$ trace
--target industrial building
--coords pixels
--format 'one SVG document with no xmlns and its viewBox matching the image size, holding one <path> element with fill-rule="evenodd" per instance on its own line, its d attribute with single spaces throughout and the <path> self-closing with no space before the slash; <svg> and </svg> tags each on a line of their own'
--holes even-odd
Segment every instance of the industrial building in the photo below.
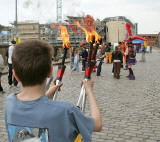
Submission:
<svg viewBox="0 0 160 142">
<path fill-rule="evenodd" d="M 27 39 L 39 39 L 39 24 L 38 22 L 28 21 L 24 21 L 26 22 L 21 22 L 17 23 L 17 32 L 17 36 L 20 37 L 21 41 L 23 41 Z M 16 29 L 14 28 L 13 27 L 12 33 L 15 38 L 14 34 L 15 36 L 16 34 Z"/>
<path fill-rule="evenodd" d="M 112 44 L 117 43 L 121 41 L 123 41 L 129 38 L 128 33 L 126 29 L 126 24 L 129 24 L 131 28 L 132 34 L 133 36 L 137 35 L 138 31 L 137 24 L 136 22 L 135 24 L 125 17 L 123 16 L 118 16 L 116 17 L 108 17 L 103 20 L 103 21 L 106 25 L 106 40 L 107 42 L 111 42 Z"/>
</svg>

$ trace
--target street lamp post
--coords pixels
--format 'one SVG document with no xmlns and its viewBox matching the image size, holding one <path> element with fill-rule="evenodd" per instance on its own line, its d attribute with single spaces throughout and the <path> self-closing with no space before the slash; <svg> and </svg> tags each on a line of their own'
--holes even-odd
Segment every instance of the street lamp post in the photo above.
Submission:
<svg viewBox="0 0 160 142">
<path fill-rule="evenodd" d="M 15 31 L 16 41 L 17 39 L 17 35 L 18 31 L 17 24 L 18 17 L 17 10 L 17 0 L 15 0 Z"/>
</svg>

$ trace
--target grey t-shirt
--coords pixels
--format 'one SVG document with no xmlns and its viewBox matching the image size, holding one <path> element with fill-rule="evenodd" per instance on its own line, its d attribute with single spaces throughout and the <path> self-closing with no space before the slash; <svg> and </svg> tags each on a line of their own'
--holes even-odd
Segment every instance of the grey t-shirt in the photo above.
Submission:
<svg viewBox="0 0 160 142">
<path fill-rule="evenodd" d="M 41 96 L 39 99 L 32 101 L 22 101 L 17 99 L 15 94 L 12 94 L 8 96 L 6 104 L 5 118 L 7 131 L 8 132 L 9 142 L 65 142 L 73 142 L 78 134 L 80 133 L 83 138 L 85 142 L 91 142 L 91 135 L 94 128 L 94 120 L 90 117 L 82 113 L 79 108 L 70 103 L 62 101 L 54 101 L 49 99 L 45 96 Z"/>
</svg>

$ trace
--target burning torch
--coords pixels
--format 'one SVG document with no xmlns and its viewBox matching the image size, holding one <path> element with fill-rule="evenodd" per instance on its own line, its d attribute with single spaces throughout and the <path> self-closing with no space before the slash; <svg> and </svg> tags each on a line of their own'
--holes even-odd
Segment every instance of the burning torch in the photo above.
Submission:
<svg viewBox="0 0 160 142">
<path fill-rule="evenodd" d="M 99 45 L 103 42 L 102 41 L 101 35 L 100 37 L 94 29 L 94 27 L 91 27 L 90 30 L 91 31 L 89 31 L 82 26 L 81 26 L 79 22 L 78 21 L 74 23 L 79 27 L 85 32 L 86 36 L 86 41 L 90 44 L 89 48 L 89 52 L 88 61 L 85 71 L 85 77 L 84 77 L 86 81 L 90 79 L 91 79 L 91 75 L 93 68 L 96 63 L 95 59 Z M 78 108 L 79 106 L 83 112 L 85 107 L 85 102 L 86 98 L 84 84 L 81 89 L 79 98 L 77 104 Z M 95 50 L 93 52 L 93 45 L 96 44 Z"/>
<path fill-rule="evenodd" d="M 62 58 L 62 62 L 58 65 L 57 77 L 56 80 L 56 85 L 60 84 L 58 83 L 62 81 L 63 75 L 66 67 L 65 65 L 65 61 L 67 53 L 67 51 L 70 47 L 69 36 L 67 30 L 67 28 L 65 26 L 61 25 L 59 27 L 61 31 L 60 37 L 62 38 L 63 44 L 64 54 Z M 46 90 L 48 90 L 49 86 L 53 79 L 53 75 L 48 82 L 46 86 Z M 53 100 L 56 100 L 58 92 L 59 91 L 56 91 L 53 97 Z"/>
<path fill-rule="evenodd" d="M 56 85 L 58 85 L 60 81 L 62 81 L 63 76 L 66 66 L 65 65 L 65 61 L 67 53 L 67 51 L 70 47 L 69 37 L 68 32 L 66 27 L 62 25 L 59 26 L 59 27 L 61 31 L 61 35 L 60 36 L 62 39 L 63 43 L 64 55 L 63 55 L 61 64 L 58 66 L 58 69 L 56 81 Z M 57 94 L 57 90 L 53 98 L 53 100 L 56 100 Z"/>
<path fill-rule="evenodd" d="M 96 63 L 95 59 L 99 45 L 102 43 L 102 39 L 95 31 L 91 33 L 92 32 L 86 32 L 88 31 L 84 30 L 86 34 L 86 41 L 88 41 L 90 46 L 89 45 L 89 50 L 88 61 L 85 71 L 85 75 L 84 77 L 87 82 L 90 78 L 91 80 L 91 75 L 93 68 L 94 67 Z M 81 110 L 83 113 L 85 109 L 86 99 L 86 95 L 84 85 L 82 85 L 80 93 L 78 100 L 77 105 Z M 79 134 L 74 142 L 81 142 L 82 140 L 81 135 Z M 96 44 L 96 47 L 94 51 L 93 50 L 93 45 Z"/>
</svg>

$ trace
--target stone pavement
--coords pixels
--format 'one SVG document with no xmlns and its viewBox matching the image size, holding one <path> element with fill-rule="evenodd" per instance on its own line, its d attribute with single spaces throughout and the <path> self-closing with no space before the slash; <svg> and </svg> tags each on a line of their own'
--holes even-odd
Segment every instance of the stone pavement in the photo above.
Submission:
<svg viewBox="0 0 160 142">
<path fill-rule="evenodd" d="M 128 75 L 128 71 L 121 69 L 121 76 L 120 80 L 113 79 L 113 76 L 111 75 L 112 65 L 104 63 L 102 67 L 102 77 L 96 77 L 94 72 L 92 77 L 95 81 L 94 91 L 98 105 L 102 114 L 103 124 L 103 128 L 102 132 L 98 133 L 93 133 L 93 142 L 160 142 L 160 105 L 159 101 L 160 95 L 160 50 L 153 50 L 153 54 L 146 54 L 146 62 L 139 62 L 141 54 L 137 54 L 137 65 L 133 67 L 134 72 L 136 77 L 135 81 L 128 80 L 126 77 Z M 57 99 L 62 100 L 69 101 L 76 104 L 80 91 L 80 84 L 83 77 L 83 73 L 78 74 L 74 72 L 71 77 L 70 72 L 70 67 L 68 63 L 64 76 L 63 81 L 64 84 L 59 95 Z M 11 92 L 16 92 L 20 91 L 20 86 L 18 90 L 13 88 L 9 89 L 7 83 L 7 74 L 2 77 L 2 84 L 6 93 L 4 94 L 0 94 L 0 142 L 7 142 L 7 138 L 5 130 L 4 121 L 3 114 L 4 116 L 4 108 L 6 96 Z M 86 113 L 89 113 L 89 107 L 87 101 Z M 55 71 L 54 73 L 56 76 L 57 66 L 54 67 Z"/>
</svg>

